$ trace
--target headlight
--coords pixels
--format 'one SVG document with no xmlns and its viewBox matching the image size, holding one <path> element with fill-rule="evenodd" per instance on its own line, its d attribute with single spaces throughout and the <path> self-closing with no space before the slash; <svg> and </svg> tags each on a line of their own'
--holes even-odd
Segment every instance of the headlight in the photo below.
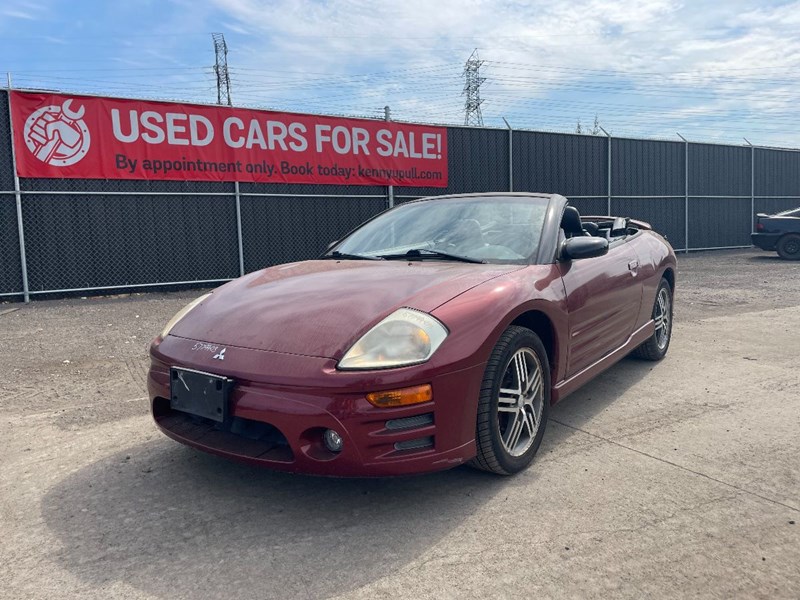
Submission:
<svg viewBox="0 0 800 600">
<path fill-rule="evenodd" d="M 423 312 L 402 307 L 376 325 L 356 342 L 347 352 L 338 365 L 338 369 L 370 369 L 403 366 L 425 362 L 430 358 L 447 336 L 448 332 L 444 325 L 433 317 Z"/>
<path fill-rule="evenodd" d="M 174 326 L 194 308 L 211 295 L 211 293 L 208 293 L 192 301 L 175 314 L 165 327 L 160 336 L 162 339 L 166 337 Z"/>
</svg>

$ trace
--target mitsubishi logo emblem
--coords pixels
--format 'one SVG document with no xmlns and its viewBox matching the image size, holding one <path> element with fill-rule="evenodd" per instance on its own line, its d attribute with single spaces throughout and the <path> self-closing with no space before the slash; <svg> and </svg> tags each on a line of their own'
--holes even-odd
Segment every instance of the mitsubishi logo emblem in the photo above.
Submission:
<svg viewBox="0 0 800 600">
<path fill-rule="evenodd" d="M 221 349 L 219 352 L 212 357 L 213 359 L 224 360 L 226 348 Z"/>
</svg>

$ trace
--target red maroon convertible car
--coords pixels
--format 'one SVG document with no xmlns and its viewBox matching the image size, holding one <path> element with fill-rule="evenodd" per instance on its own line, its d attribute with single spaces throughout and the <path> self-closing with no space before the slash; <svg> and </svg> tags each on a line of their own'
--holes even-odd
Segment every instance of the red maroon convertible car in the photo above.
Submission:
<svg viewBox="0 0 800 600">
<path fill-rule="evenodd" d="M 465 463 L 499 474 L 517 473 L 531 462 L 544 434 L 549 407 L 631 352 L 651 361 L 663 358 L 670 344 L 676 259 L 671 246 L 645 223 L 615 217 L 583 217 L 560 195 L 492 193 L 429 198 L 403 204 L 375 217 L 332 246 L 320 259 L 271 267 L 239 278 L 192 302 L 178 313 L 152 343 L 149 388 L 155 422 L 165 434 L 180 442 L 222 456 L 286 471 L 339 476 L 387 476 L 441 470 Z"/>
</svg>

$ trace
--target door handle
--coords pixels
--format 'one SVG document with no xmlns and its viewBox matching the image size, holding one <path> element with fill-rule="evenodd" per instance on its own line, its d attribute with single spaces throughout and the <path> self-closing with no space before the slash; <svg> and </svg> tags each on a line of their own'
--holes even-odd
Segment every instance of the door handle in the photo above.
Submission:
<svg viewBox="0 0 800 600">
<path fill-rule="evenodd" d="M 639 266 L 639 261 L 637 260 L 633 260 L 628 262 L 628 269 L 633 273 L 631 274 L 635 275 L 637 270 Z"/>
</svg>

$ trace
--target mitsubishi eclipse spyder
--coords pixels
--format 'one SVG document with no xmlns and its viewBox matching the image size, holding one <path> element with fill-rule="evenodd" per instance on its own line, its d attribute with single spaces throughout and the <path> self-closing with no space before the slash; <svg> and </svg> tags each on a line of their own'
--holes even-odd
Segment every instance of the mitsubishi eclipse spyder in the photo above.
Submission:
<svg viewBox="0 0 800 600">
<path fill-rule="evenodd" d="M 163 433 L 179 442 L 216 455 L 282 471 L 334 476 L 391 476 L 435 471 L 466 464 L 501 475 L 517 473 L 531 464 L 544 434 L 550 407 L 629 354 L 655 361 L 664 358 L 670 343 L 677 257 L 669 244 L 646 223 L 622 217 L 602 216 L 584 217 L 561 195 L 499 192 L 426 198 L 401 204 L 378 215 L 332 245 L 319 259 L 270 267 L 238 278 L 191 302 L 174 317 L 151 343 L 148 385 L 154 422 Z"/>
</svg>

